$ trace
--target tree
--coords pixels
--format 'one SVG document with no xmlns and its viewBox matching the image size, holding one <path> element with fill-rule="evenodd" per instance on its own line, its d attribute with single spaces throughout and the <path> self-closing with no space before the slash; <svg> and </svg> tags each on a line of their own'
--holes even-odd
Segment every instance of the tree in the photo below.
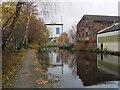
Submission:
<svg viewBox="0 0 120 90">
<path fill-rule="evenodd" d="M 65 32 L 63 32 L 57 39 L 57 43 L 62 46 L 69 46 L 70 42 L 70 39 L 67 33 Z"/>
<path fill-rule="evenodd" d="M 30 22 L 29 26 L 28 30 L 29 28 L 28 35 L 28 39 L 30 43 L 34 43 L 34 42 L 39 44 L 40 45 L 41 44 L 42 45 L 47 43 L 48 41 L 48 31 L 46 27 L 42 21 L 38 19 L 34 16 L 32 16 Z"/>
<path fill-rule="evenodd" d="M 32 28 L 31 25 L 29 25 L 33 18 L 33 17 L 36 18 L 37 24 L 38 25 L 42 26 L 40 28 L 39 26 L 39 31 L 43 32 L 42 34 L 41 32 L 41 42 L 39 37 L 39 44 L 40 42 L 45 44 L 48 39 L 48 34 L 46 30 L 47 30 L 44 24 L 44 23 L 40 17 L 38 21 L 38 15 L 45 14 L 46 16 L 48 12 L 50 15 L 50 8 L 46 7 L 53 5 L 49 2 L 45 2 L 39 1 L 40 4 L 41 2 L 41 10 L 38 11 L 37 7 L 36 9 L 36 4 L 34 4 L 34 2 L 5 2 L 2 3 L 2 10 L 3 14 L 2 12 L 3 18 L 2 22 L 3 24 L 2 29 L 3 37 L 2 35 L 3 47 L 4 45 L 3 49 L 4 48 L 13 46 L 11 47 L 17 47 L 22 46 L 18 44 L 23 44 L 27 45 L 29 40 L 28 39 L 30 35 L 28 35 L 29 31 Z M 38 26 L 34 28 L 38 30 Z M 32 34 L 35 33 L 34 31 Z M 44 39 L 42 39 L 43 36 Z M 41 24 L 38 24 L 39 23 Z"/>
<path fill-rule="evenodd" d="M 75 45 L 76 43 L 76 26 L 74 25 L 72 25 L 71 29 L 69 31 L 69 36 L 72 44 Z"/>
<path fill-rule="evenodd" d="M 8 43 L 11 40 L 12 34 L 14 30 L 15 25 L 20 14 L 20 10 L 21 10 L 23 4 L 23 2 L 18 2 L 16 6 L 16 10 L 15 10 L 15 13 L 14 13 L 7 20 L 4 25 L 4 23 L 2 28 L 2 30 L 4 30 L 4 27 L 8 25 L 8 23 L 12 16 L 14 18 L 11 20 L 12 22 L 11 21 L 10 28 L 9 28 L 9 31 L 8 34 L 6 35 L 6 37 L 3 42 L 2 45 L 3 45 L 3 49 L 5 48 Z M 10 14 L 10 12 L 9 13 L 7 11 L 10 11 L 6 9 L 5 9 L 3 11 L 6 11 L 7 12 L 7 14 Z M 10 5 L 7 5 L 8 8 L 10 8 L 11 7 L 11 2 Z M 3 8 L 5 8 L 3 3 Z M 4 14 L 3 16 L 5 16 Z M 7 10 L 7 11 L 6 11 Z"/>
</svg>

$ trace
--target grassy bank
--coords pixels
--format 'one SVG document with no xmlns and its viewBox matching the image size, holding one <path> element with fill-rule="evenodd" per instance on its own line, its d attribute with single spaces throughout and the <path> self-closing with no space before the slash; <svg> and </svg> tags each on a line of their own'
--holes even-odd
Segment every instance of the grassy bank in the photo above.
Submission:
<svg viewBox="0 0 120 90">
<path fill-rule="evenodd" d="M 59 48 L 64 50 L 68 50 L 72 52 L 76 51 L 76 48 L 73 46 L 59 46 Z"/>
<path fill-rule="evenodd" d="M 4 52 L 3 50 L 3 56 L 2 54 L 3 59 L 2 62 L 3 60 L 2 69 L 3 67 L 2 71 L 3 69 L 2 76 L 2 87 L 4 88 L 11 87 L 13 83 L 13 79 L 15 76 L 18 70 L 21 63 L 24 58 L 24 57 L 26 50 L 24 49 L 19 50 L 18 52 L 14 52 L 9 50 L 10 51 L 6 51 Z"/>
<path fill-rule="evenodd" d="M 93 52 L 106 54 L 114 55 L 119 56 L 120 54 L 120 52 L 114 51 L 105 50 L 93 49 L 81 49 L 80 51 Z"/>
<path fill-rule="evenodd" d="M 113 55 L 120 56 L 120 52 L 114 51 L 105 50 L 95 49 L 88 48 L 86 49 L 78 49 L 75 47 L 70 47 L 64 46 L 66 47 L 60 47 L 60 49 L 72 51 L 71 52 L 79 51 L 86 52 L 93 52 L 100 53 Z"/>
<path fill-rule="evenodd" d="M 39 85 L 39 87 L 41 87 L 45 88 L 45 87 L 49 88 L 53 88 L 53 86 L 52 79 L 49 79 L 48 76 L 48 72 L 47 74 L 48 68 L 49 66 L 50 68 L 50 64 L 48 54 L 43 52 L 41 53 L 38 49 L 36 53 L 37 59 L 35 68 L 37 68 L 35 73 L 38 73 L 39 76 L 35 78 L 41 82 Z M 42 82 L 43 82 L 43 83 L 42 84 Z M 45 83 L 44 84 L 44 82 L 45 82 Z"/>
<path fill-rule="evenodd" d="M 49 48 L 56 47 L 60 47 L 56 44 L 52 45 L 48 45 L 44 46 L 39 46 L 39 48 Z"/>
<path fill-rule="evenodd" d="M 44 84 L 40 84 L 40 87 L 46 87 L 51 88 L 52 87 L 53 88 L 54 83 L 60 80 L 61 78 L 58 76 L 51 74 L 53 73 L 48 73 L 48 69 L 49 67 L 53 67 L 54 66 L 50 64 L 49 57 L 49 53 L 44 51 L 37 50 L 37 59 L 38 57 L 37 63 L 39 63 L 37 67 L 40 71 L 40 72 L 39 76 L 40 80 L 47 82 L 47 83 L 43 85 Z"/>
<path fill-rule="evenodd" d="M 58 47 L 60 46 L 57 45 L 48 45 L 44 46 L 41 46 L 37 47 L 37 51 L 41 51 L 41 49 L 53 48 Z"/>
</svg>

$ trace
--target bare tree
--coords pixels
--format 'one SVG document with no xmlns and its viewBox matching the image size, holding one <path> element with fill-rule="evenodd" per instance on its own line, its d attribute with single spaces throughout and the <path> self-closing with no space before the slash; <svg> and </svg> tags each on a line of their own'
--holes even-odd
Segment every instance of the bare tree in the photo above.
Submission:
<svg viewBox="0 0 120 90">
<path fill-rule="evenodd" d="M 74 25 L 73 24 L 70 30 L 69 29 L 69 34 L 71 41 L 71 43 L 75 45 L 76 43 L 76 26 Z"/>
<path fill-rule="evenodd" d="M 50 18 L 51 18 L 56 15 L 57 11 L 57 6 L 58 6 L 60 5 L 56 2 L 54 2 L 50 0 L 36 0 L 35 4 L 34 5 L 38 6 L 36 7 L 37 11 L 36 13 L 38 17 L 43 19 L 44 21 L 49 19 Z"/>
</svg>

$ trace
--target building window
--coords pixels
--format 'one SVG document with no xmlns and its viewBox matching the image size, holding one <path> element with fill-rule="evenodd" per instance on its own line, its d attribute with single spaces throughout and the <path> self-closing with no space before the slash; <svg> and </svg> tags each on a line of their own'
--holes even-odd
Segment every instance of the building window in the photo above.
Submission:
<svg viewBox="0 0 120 90">
<path fill-rule="evenodd" d="M 88 32 L 86 32 L 86 36 L 88 36 Z"/>
<path fill-rule="evenodd" d="M 81 33 L 79 33 L 79 38 L 81 35 Z"/>
<path fill-rule="evenodd" d="M 60 28 L 58 26 L 56 29 L 56 34 L 60 34 Z"/>
<path fill-rule="evenodd" d="M 84 32 L 83 31 L 82 36 L 84 36 Z"/>
<path fill-rule="evenodd" d="M 82 36 L 82 33 L 80 33 L 80 36 Z"/>
</svg>

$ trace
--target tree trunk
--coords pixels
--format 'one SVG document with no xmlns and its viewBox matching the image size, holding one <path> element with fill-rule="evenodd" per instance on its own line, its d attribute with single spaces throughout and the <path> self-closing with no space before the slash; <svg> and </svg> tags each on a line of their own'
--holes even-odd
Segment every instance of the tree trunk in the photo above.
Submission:
<svg viewBox="0 0 120 90">
<path fill-rule="evenodd" d="M 7 37 L 3 42 L 2 44 L 3 50 L 6 46 L 6 45 L 10 40 L 15 26 L 15 22 L 16 23 L 20 13 L 20 10 L 22 6 L 23 2 L 18 2 L 16 6 L 15 18 L 14 16 L 12 23 L 10 27 L 10 31 Z"/>
</svg>

